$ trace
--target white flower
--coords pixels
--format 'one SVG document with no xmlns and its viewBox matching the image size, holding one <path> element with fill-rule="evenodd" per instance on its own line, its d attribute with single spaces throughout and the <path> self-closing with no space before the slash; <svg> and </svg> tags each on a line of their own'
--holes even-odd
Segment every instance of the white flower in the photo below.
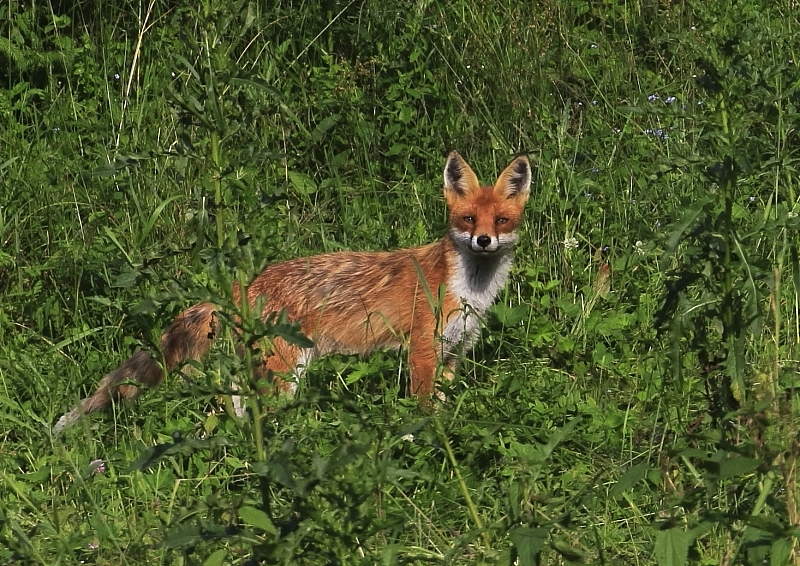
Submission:
<svg viewBox="0 0 800 566">
<path fill-rule="evenodd" d="M 579 244 L 578 240 L 574 237 L 566 237 L 564 241 L 563 240 L 563 244 L 566 250 L 573 250 L 577 249 Z"/>
<path fill-rule="evenodd" d="M 645 245 L 641 240 L 637 240 L 635 243 L 634 248 L 635 253 L 639 255 L 644 255 L 646 254 Z"/>
<path fill-rule="evenodd" d="M 414 435 L 410 433 L 409 433 L 402 436 L 401 439 L 407 442 L 413 442 L 414 440 Z"/>
</svg>

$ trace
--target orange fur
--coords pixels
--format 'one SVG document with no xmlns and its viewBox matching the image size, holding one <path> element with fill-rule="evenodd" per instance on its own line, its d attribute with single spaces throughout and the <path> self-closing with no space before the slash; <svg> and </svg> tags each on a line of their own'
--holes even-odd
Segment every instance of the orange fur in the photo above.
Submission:
<svg viewBox="0 0 800 566">
<path fill-rule="evenodd" d="M 506 281 L 512 258 L 512 249 L 530 186 L 530 166 L 526 157 L 518 157 L 501 174 L 494 186 L 480 186 L 473 172 L 457 152 L 450 153 L 444 170 L 444 192 L 449 211 L 450 229 L 441 240 L 421 247 L 387 252 L 340 252 L 284 261 L 267 267 L 246 289 L 250 306 L 263 299 L 263 318 L 285 309 L 289 319 L 299 322 L 302 332 L 314 341 L 313 348 L 304 349 L 275 338 L 271 352 L 262 362 L 261 370 L 285 390 L 294 390 L 295 381 L 286 378 L 299 376 L 306 365 L 319 356 L 334 352 L 364 354 L 379 348 L 409 347 L 410 393 L 424 397 L 433 393 L 437 364 L 442 363 L 452 369 L 458 348 L 469 345 L 479 332 L 480 320 Z M 166 373 L 191 359 L 199 360 L 208 352 L 216 332 L 216 305 L 202 302 L 183 311 L 162 336 L 161 345 L 166 369 L 145 352 L 139 352 L 101 380 L 96 392 L 62 417 L 53 429 L 59 431 L 87 413 L 107 407 L 114 398 L 135 398 L 142 389 L 125 381 L 135 381 L 149 387 L 157 385 Z M 241 300 L 240 288 L 233 289 L 235 303 Z M 437 304 L 441 289 L 445 290 L 441 304 Z"/>
</svg>

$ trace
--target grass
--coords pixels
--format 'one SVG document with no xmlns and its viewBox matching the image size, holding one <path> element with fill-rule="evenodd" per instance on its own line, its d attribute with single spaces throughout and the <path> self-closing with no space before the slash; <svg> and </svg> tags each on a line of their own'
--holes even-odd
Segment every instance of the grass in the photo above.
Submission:
<svg viewBox="0 0 800 566">
<path fill-rule="evenodd" d="M 7 4 L 0 14 L 0 483 L 0 564 L 376 564 L 799 564 L 796 388 L 800 334 L 797 150 L 798 19 L 792 2 L 593 3 L 574 0 L 542 2 L 293 2 L 274 7 L 209 0 L 193 4 L 150 1 Z M 183 307 L 210 294 L 224 302 L 234 280 L 248 281 L 272 261 L 342 249 L 376 250 L 419 245 L 439 237 L 447 224 L 440 186 L 444 155 L 457 148 L 487 183 L 520 151 L 535 162 L 535 177 L 514 271 L 476 347 L 462 360 L 446 401 L 429 413 L 406 395 L 406 359 L 392 352 L 361 359 L 338 356 L 315 362 L 294 400 L 269 396 L 250 400 L 264 418 L 260 428 L 228 417 L 223 407 L 231 376 L 248 370 L 234 355 L 236 342 L 224 339 L 205 363 L 128 405 L 86 419 L 58 439 L 49 432 L 55 420 L 137 347 L 155 350 L 159 334 Z M 251 321 L 248 334 L 273 332 Z"/>
</svg>

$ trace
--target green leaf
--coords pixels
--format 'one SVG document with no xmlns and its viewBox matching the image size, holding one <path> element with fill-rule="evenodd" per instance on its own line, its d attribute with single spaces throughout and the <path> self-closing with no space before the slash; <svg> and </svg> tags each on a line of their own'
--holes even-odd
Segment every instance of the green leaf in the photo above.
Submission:
<svg viewBox="0 0 800 566">
<path fill-rule="evenodd" d="M 316 184 L 311 177 L 305 174 L 293 171 L 289 171 L 288 176 L 291 184 L 297 192 L 303 195 L 310 195 L 316 192 L 318 189 Z"/>
<path fill-rule="evenodd" d="M 510 531 L 509 536 L 517 552 L 520 566 L 535 566 L 537 563 L 537 557 L 541 552 L 546 542 L 549 535 L 547 529 L 535 529 L 524 527 L 518 527 Z"/>
<path fill-rule="evenodd" d="M 720 464 L 718 480 L 722 480 L 740 476 L 750 473 L 760 465 L 760 461 L 754 458 L 742 457 L 734 457 L 724 461 Z"/>
<path fill-rule="evenodd" d="M 312 139 L 317 142 L 321 141 L 324 137 L 326 132 L 339 122 L 340 116 L 341 115 L 335 114 L 324 118 L 316 127 L 312 133 Z"/>
<path fill-rule="evenodd" d="M 773 542 L 770 553 L 770 566 L 788 566 L 790 562 L 792 543 L 789 539 L 783 538 Z"/>
<path fill-rule="evenodd" d="M 502 303 L 498 303 L 489 310 L 494 313 L 503 326 L 515 326 L 528 317 L 531 311 L 530 306 L 526 304 L 522 304 L 512 307 L 510 307 Z"/>
<path fill-rule="evenodd" d="M 143 470 L 153 465 L 163 458 L 169 456 L 178 454 L 187 455 L 200 451 L 212 450 L 221 447 L 231 445 L 226 437 L 220 436 L 214 436 L 207 438 L 186 440 L 177 436 L 173 443 L 164 443 L 153 446 L 144 451 L 140 457 L 130 465 L 132 470 Z"/>
<path fill-rule="evenodd" d="M 129 288 L 135 286 L 139 280 L 140 271 L 135 269 L 127 269 L 118 275 L 116 279 L 112 282 L 112 287 L 119 288 Z"/>
<path fill-rule="evenodd" d="M 661 258 L 662 269 L 666 267 L 666 261 L 670 258 L 677 248 L 682 239 L 684 234 L 700 217 L 706 213 L 705 206 L 710 203 L 715 201 L 717 197 L 707 196 L 694 204 L 674 226 L 674 228 L 667 241 L 664 253 Z"/>
<path fill-rule="evenodd" d="M 611 489 L 609 493 L 610 497 L 616 497 L 620 495 L 629 488 L 644 478 L 649 470 L 650 466 L 646 462 L 632 467 L 625 472 Z"/>
<path fill-rule="evenodd" d="M 15 162 L 19 157 L 20 156 L 15 156 L 1 163 L 0 164 L 0 171 L 1 171 L 5 169 Z"/>
<path fill-rule="evenodd" d="M 282 323 L 280 324 L 276 324 L 272 329 L 275 336 L 280 337 L 289 343 L 304 348 L 310 348 L 314 347 L 314 342 L 309 338 L 303 334 L 296 323 Z"/>
<path fill-rule="evenodd" d="M 193 545 L 200 541 L 202 537 L 201 526 L 194 524 L 181 525 L 181 526 L 165 535 L 162 544 L 167 548 L 176 548 Z"/>
<path fill-rule="evenodd" d="M 129 265 L 133 265 L 133 262 L 128 254 L 126 250 L 121 244 L 117 238 L 115 234 L 109 227 L 105 226 L 104 231 L 106 235 L 115 245 L 125 257 L 126 260 Z"/>
<path fill-rule="evenodd" d="M 276 99 L 279 100 L 283 97 L 280 92 L 261 79 L 253 76 L 249 77 L 245 77 L 239 76 L 240 77 L 230 78 L 228 82 L 233 85 L 245 86 L 259 90 Z"/>
<path fill-rule="evenodd" d="M 166 206 L 180 197 L 176 195 L 168 198 L 158 205 L 154 211 L 153 211 L 144 227 L 140 231 L 137 240 L 141 247 L 142 243 L 152 230 L 155 225 L 158 218 Z"/>
<path fill-rule="evenodd" d="M 670 529 L 659 531 L 656 536 L 655 545 L 655 558 L 658 566 L 685 566 L 687 563 L 690 538 L 688 534 L 683 530 L 679 528 Z"/>
<path fill-rule="evenodd" d="M 557 445 L 570 436 L 577 425 L 582 421 L 582 417 L 580 416 L 574 418 L 552 434 L 546 445 L 541 448 L 541 450 L 545 458 L 549 457 Z"/>
<path fill-rule="evenodd" d="M 68 337 L 55 344 L 50 347 L 50 352 L 56 352 L 61 350 L 67 346 L 80 341 L 87 337 L 100 331 L 103 327 L 95 327 L 78 333 Z"/>
<path fill-rule="evenodd" d="M 213 432 L 219 422 L 219 418 L 215 414 L 211 414 L 206 420 L 203 425 L 204 429 L 207 434 Z"/>
<path fill-rule="evenodd" d="M 221 566 L 227 554 L 227 550 L 223 548 L 218 550 L 213 553 L 207 558 L 203 564 L 203 566 Z"/>
<path fill-rule="evenodd" d="M 789 532 L 785 525 L 777 518 L 773 516 L 763 515 L 755 515 L 746 518 L 746 523 L 751 526 L 759 530 L 770 534 L 776 538 L 781 538 L 789 536 Z"/>
<path fill-rule="evenodd" d="M 277 536 L 278 532 L 271 519 L 268 514 L 261 510 L 253 507 L 245 506 L 239 509 L 239 517 L 243 523 L 261 530 L 273 536 Z"/>
<path fill-rule="evenodd" d="M 561 539 L 556 539 L 551 542 L 551 547 L 563 557 L 567 562 L 582 562 L 585 554 L 579 549 L 572 546 L 568 541 Z"/>
</svg>

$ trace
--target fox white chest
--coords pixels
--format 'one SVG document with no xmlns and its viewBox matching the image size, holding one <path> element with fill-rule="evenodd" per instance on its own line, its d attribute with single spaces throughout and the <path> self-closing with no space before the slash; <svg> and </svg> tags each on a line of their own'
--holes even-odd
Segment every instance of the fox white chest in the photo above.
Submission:
<svg viewBox="0 0 800 566">
<path fill-rule="evenodd" d="M 494 302 L 499 292 L 505 286 L 513 259 L 512 253 L 505 253 L 489 256 L 481 256 L 459 249 L 455 260 L 451 265 L 451 274 L 448 284 L 448 292 L 455 296 L 461 305 L 461 311 L 450 319 L 445 326 L 442 336 L 445 351 L 448 355 L 461 345 L 468 348 L 479 334 L 481 322 L 486 312 Z"/>
</svg>

